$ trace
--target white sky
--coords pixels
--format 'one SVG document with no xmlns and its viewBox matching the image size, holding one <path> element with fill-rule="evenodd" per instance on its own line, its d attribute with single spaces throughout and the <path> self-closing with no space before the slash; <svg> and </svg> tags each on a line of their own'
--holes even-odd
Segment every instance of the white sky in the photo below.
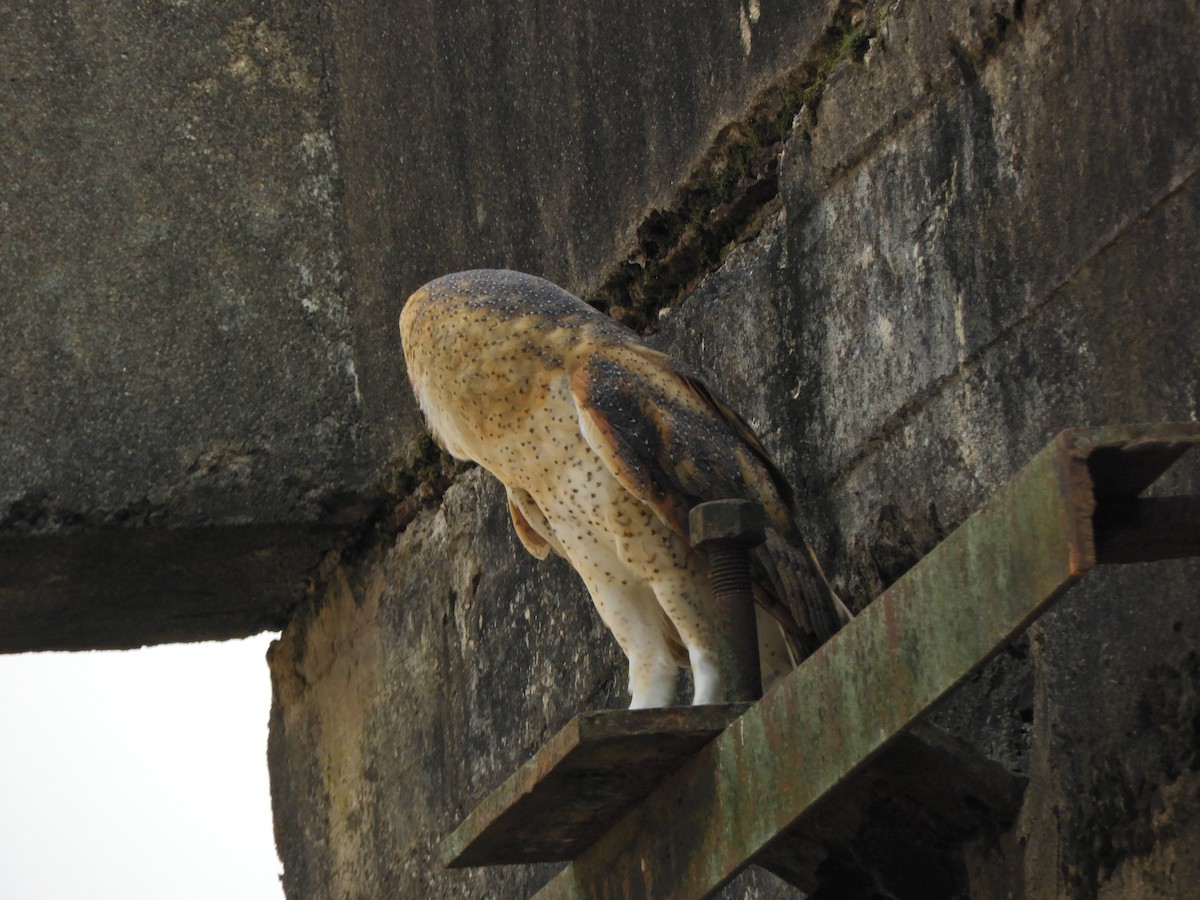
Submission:
<svg viewBox="0 0 1200 900">
<path fill-rule="evenodd" d="M 0 655 L 0 899 L 18 900 L 281 900 L 280 864 L 274 847 L 266 756 L 270 685 L 265 653 L 273 634 L 240 641 L 162 646 L 129 652 Z"/>
</svg>

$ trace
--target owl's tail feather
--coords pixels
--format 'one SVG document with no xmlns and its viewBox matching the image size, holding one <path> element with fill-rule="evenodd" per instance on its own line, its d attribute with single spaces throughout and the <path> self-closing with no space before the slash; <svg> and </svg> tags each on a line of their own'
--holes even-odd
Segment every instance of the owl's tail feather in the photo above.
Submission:
<svg viewBox="0 0 1200 900">
<path fill-rule="evenodd" d="M 853 616 L 831 587 L 817 559 L 807 544 L 795 545 L 769 528 L 766 540 L 754 553 L 755 600 L 779 622 L 789 640 L 799 652 L 797 657 L 804 658 L 810 655 Z"/>
</svg>

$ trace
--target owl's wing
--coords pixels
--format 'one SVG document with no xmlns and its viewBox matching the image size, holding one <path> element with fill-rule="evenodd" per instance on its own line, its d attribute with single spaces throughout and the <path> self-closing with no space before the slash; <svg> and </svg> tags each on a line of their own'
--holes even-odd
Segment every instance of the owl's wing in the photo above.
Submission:
<svg viewBox="0 0 1200 900">
<path fill-rule="evenodd" d="M 625 488 L 648 505 L 673 531 L 688 540 L 688 511 L 699 502 L 721 499 L 747 499 L 761 504 L 776 532 L 755 553 L 755 599 L 780 622 L 807 656 L 849 618 L 794 524 L 790 487 L 746 422 L 698 375 L 672 362 L 668 356 L 641 345 L 606 345 L 585 356 L 572 373 L 571 388 L 584 438 Z"/>
<path fill-rule="evenodd" d="M 720 499 L 749 499 L 762 504 L 773 524 L 784 533 L 792 531 L 790 489 L 747 424 L 701 377 L 672 362 L 665 354 L 633 343 L 599 347 L 585 357 L 572 373 L 571 388 L 584 438 L 626 489 L 647 504 L 676 534 L 688 538 L 687 512 L 698 502 Z"/>
</svg>

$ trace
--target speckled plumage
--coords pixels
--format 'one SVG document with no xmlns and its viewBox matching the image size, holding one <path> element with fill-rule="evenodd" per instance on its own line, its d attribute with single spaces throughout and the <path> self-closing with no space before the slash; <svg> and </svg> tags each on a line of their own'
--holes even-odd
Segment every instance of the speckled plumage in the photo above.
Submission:
<svg viewBox="0 0 1200 900">
<path fill-rule="evenodd" d="M 515 528 L 524 546 L 539 559 L 553 551 L 567 559 L 583 579 L 600 614 L 629 659 L 631 707 L 667 706 L 674 698 L 679 666 L 691 666 L 695 682 L 694 703 L 721 702 L 724 692 L 716 669 L 711 594 L 704 560 L 687 541 L 687 511 L 703 500 L 739 497 L 762 503 L 774 528 L 756 564 L 755 596 L 775 617 L 759 614 L 761 655 L 767 679 L 788 668 L 793 658 L 819 644 L 839 625 L 839 608 L 795 529 L 789 488 L 748 426 L 698 374 L 642 343 L 634 334 L 546 280 L 514 272 L 480 270 L 449 275 L 426 284 L 408 299 L 399 322 L 409 377 L 433 437 L 454 457 L 476 461 L 504 483 Z"/>
</svg>

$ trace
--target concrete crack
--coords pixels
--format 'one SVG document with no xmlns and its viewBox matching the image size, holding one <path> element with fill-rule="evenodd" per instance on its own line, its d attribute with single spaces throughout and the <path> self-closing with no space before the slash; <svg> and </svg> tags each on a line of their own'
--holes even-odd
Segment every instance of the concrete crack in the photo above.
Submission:
<svg viewBox="0 0 1200 900">
<path fill-rule="evenodd" d="M 705 276 L 719 268 L 733 248 L 755 237 L 778 204 L 778 165 L 786 141 L 815 124 L 816 111 L 832 74 L 845 63 L 862 60 L 894 3 L 885 3 L 873 17 L 861 3 L 844 0 L 833 9 L 828 24 L 803 61 L 756 97 L 744 118 L 726 125 L 667 207 L 651 211 L 636 231 L 636 245 L 595 290 L 583 299 L 608 312 L 616 320 L 644 334 L 654 333 L 660 310 L 679 304 Z"/>
</svg>

